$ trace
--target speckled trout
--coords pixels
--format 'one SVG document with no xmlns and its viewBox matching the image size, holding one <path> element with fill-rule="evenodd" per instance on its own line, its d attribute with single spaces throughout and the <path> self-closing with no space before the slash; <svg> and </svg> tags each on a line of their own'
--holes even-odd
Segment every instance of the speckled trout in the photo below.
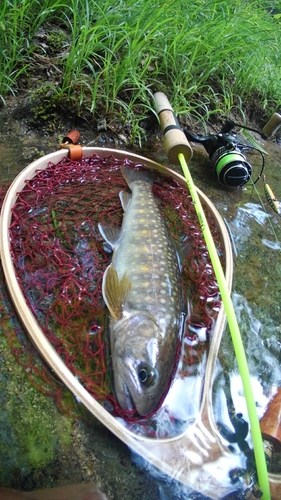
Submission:
<svg viewBox="0 0 281 500">
<path fill-rule="evenodd" d="M 110 344 L 115 394 L 122 409 L 127 410 L 136 409 L 139 415 L 146 416 L 156 408 L 168 387 L 176 361 L 178 344 L 181 336 L 182 312 L 182 286 L 178 256 L 152 192 L 152 188 L 154 177 L 152 172 L 126 167 L 121 167 L 122 174 L 131 190 L 131 194 L 123 191 L 119 195 L 124 212 L 122 228 L 99 226 L 100 233 L 113 250 L 112 262 L 107 268 L 103 276 L 102 293 L 110 314 Z"/>
</svg>

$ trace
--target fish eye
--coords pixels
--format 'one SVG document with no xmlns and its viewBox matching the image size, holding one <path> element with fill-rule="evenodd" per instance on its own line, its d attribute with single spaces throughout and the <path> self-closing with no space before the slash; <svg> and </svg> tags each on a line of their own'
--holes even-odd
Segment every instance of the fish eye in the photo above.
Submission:
<svg viewBox="0 0 281 500">
<path fill-rule="evenodd" d="M 156 373 L 155 369 L 151 366 L 146 364 L 141 364 L 138 370 L 138 376 L 141 383 L 142 384 L 148 387 L 154 384 L 154 383 L 156 379 Z"/>
</svg>

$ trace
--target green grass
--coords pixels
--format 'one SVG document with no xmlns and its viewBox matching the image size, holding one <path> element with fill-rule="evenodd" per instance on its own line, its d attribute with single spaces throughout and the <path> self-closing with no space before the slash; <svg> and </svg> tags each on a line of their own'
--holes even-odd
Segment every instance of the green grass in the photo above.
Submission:
<svg viewBox="0 0 281 500">
<path fill-rule="evenodd" d="M 3 102 L 9 93 L 15 93 L 20 86 L 23 78 L 28 79 L 35 73 L 38 56 L 44 56 L 44 46 L 36 44 L 36 36 L 42 27 L 54 37 L 54 30 L 65 33 L 64 45 L 51 60 L 60 73 L 55 77 L 41 82 L 42 91 L 47 93 L 49 101 L 53 107 L 61 106 L 66 110 L 81 116 L 96 117 L 105 113 L 109 121 L 114 115 L 130 126 L 132 141 L 137 139 L 140 143 L 143 136 L 141 121 L 151 109 L 151 97 L 153 92 L 161 90 L 167 93 L 177 112 L 206 120 L 214 113 L 229 114 L 235 107 L 242 112 L 244 103 L 250 100 L 270 113 L 281 105 L 281 18 L 279 14 L 280 2 L 200 0 L 168 0 L 164 2 L 155 0 L 83 0 L 55 1 L 47 0 L 4 0 L 0 8 L 0 47 L 5 47 L 0 54 L 0 96 Z M 274 13 L 269 13 L 274 6 Z"/>
</svg>

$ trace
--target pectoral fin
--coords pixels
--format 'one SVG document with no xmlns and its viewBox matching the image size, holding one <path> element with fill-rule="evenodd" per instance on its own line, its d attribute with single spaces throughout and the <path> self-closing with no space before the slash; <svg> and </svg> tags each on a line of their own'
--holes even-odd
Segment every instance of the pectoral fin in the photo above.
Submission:
<svg viewBox="0 0 281 500">
<path fill-rule="evenodd" d="M 102 237 L 103 237 L 105 241 L 109 244 L 112 249 L 112 250 L 118 245 L 118 241 L 120 237 L 121 233 L 121 229 L 120 227 L 112 226 L 105 226 L 99 223 L 98 228 Z"/>
<path fill-rule="evenodd" d="M 116 320 L 121 319 L 122 315 L 122 309 L 124 301 L 127 295 L 131 288 L 131 282 L 125 273 L 120 281 L 117 272 L 111 264 L 107 268 L 103 276 L 102 291 L 103 297 L 112 317 Z"/>
</svg>

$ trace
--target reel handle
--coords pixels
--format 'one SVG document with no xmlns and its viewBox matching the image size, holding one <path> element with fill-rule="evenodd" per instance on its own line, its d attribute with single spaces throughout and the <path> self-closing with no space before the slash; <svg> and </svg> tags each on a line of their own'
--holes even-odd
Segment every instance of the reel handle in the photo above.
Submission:
<svg viewBox="0 0 281 500">
<path fill-rule="evenodd" d="M 281 125 L 281 115 L 275 112 L 267 123 L 263 128 L 262 130 L 263 134 L 267 136 L 267 138 L 270 138 L 278 129 Z"/>
<path fill-rule="evenodd" d="M 178 155 L 181 153 L 183 154 L 187 163 L 188 163 L 192 156 L 192 149 L 185 135 L 178 122 L 171 105 L 166 95 L 162 92 L 158 92 L 154 94 L 154 101 L 155 109 L 159 117 L 162 133 L 163 131 L 163 142 L 166 153 L 172 164 L 179 165 Z"/>
</svg>

